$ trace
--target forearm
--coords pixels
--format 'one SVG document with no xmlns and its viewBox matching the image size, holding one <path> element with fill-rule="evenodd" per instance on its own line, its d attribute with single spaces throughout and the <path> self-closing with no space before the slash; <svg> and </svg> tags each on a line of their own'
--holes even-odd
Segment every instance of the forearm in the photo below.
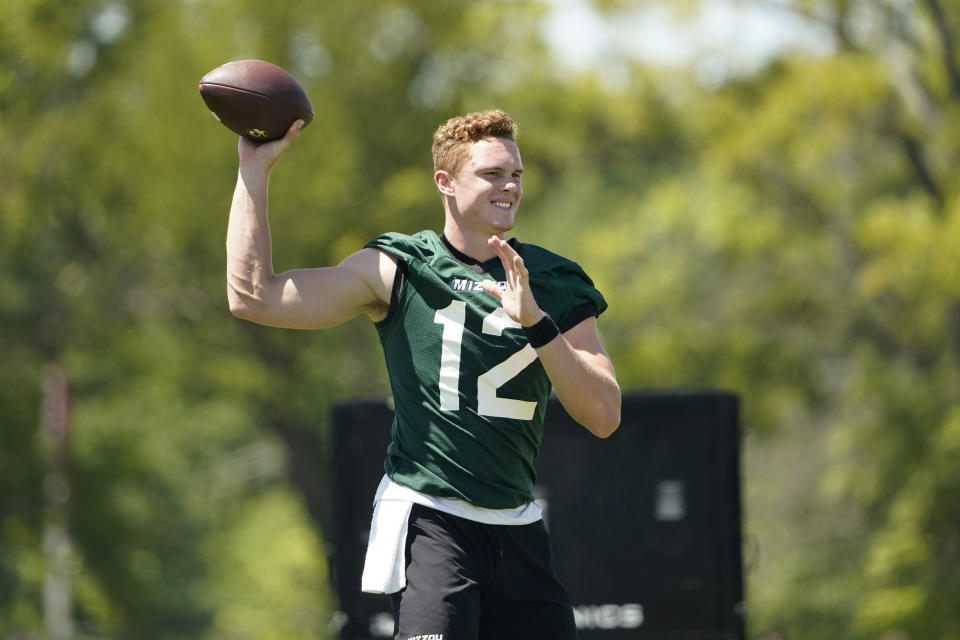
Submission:
<svg viewBox="0 0 960 640">
<path fill-rule="evenodd" d="M 570 416 L 598 437 L 606 438 L 618 428 L 620 421 L 621 396 L 611 360 L 599 340 L 595 315 L 585 319 L 563 333 L 552 335 L 548 326 L 546 334 L 533 327 L 545 318 L 545 313 L 535 300 L 529 282 L 529 273 L 522 259 L 510 245 L 498 236 L 493 236 L 487 241 L 501 259 L 506 277 L 506 288 L 502 289 L 490 280 L 484 280 L 481 286 L 501 303 L 507 315 L 522 326 L 533 341 L 534 347 L 558 397 Z"/>
<path fill-rule="evenodd" d="M 618 428 L 620 420 L 621 394 L 610 359 L 601 347 L 598 351 L 584 351 L 575 349 L 563 333 L 537 349 L 538 356 L 562 405 L 571 417 L 598 437 L 606 438 Z"/>
<path fill-rule="evenodd" d="M 227 257 L 227 293 L 231 311 L 239 316 L 253 307 L 266 303 L 270 294 L 270 286 L 273 275 L 271 241 L 267 215 L 267 197 L 269 172 L 241 167 L 233 197 L 228 224 L 226 245 Z"/>
</svg>

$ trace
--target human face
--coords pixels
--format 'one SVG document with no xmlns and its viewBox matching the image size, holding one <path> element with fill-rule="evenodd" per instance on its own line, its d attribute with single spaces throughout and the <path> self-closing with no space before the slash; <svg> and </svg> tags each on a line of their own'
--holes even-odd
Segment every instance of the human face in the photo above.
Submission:
<svg viewBox="0 0 960 640">
<path fill-rule="evenodd" d="M 452 198 L 451 209 L 462 231 L 480 233 L 487 236 L 501 234 L 513 228 L 515 216 L 522 193 L 521 177 L 523 170 L 518 147 L 514 141 L 504 138 L 486 138 L 473 143 L 469 149 L 469 155 L 456 177 L 449 180 Z"/>
</svg>

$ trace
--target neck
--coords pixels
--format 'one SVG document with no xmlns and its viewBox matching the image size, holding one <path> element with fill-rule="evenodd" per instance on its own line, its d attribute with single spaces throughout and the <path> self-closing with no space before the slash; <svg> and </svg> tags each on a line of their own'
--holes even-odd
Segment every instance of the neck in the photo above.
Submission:
<svg viewBox="0 0 960 640">
<path fill-rule="evenodd" d="M 469 256 L 481 262 L 484 262 L 496 256 L 495 251 L 489 246 L 488 241 L 490 236 L 480 233 L 472 233 L 466 232 L 456 225 L 452 224 L 448 221 L 444 228 L 443 234 L 446 238 L 456 249 Z M 503 234 L 498 234 L 501 238 Z"/>
</svg>

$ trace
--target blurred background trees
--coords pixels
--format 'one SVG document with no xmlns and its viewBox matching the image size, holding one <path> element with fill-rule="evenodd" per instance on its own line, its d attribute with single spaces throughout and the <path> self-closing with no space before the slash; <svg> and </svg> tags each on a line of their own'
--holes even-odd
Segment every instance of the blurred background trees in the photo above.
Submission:
<svg viewBox="0 0 960 640">
<path fill-rule="evenodd" d="M 777 631 L 790 639 L 957 638 L 960 621 L 960 209 L 957 180 L 960 140 L 960 8 L 942 0 L 754 0 L 810 29 L 819 39 L 813 50 L 782 49 L 748 69 L 728 68 L 709 50 L 674 65 L 651 64 L 610 46 L 594 64 L 573 65 L 542 28 L 559 4 L 529 1 L 289 2 L 22 0 L 0 5 L 0 573 L 0 637 L 43 637 L 44 606 L 63 587 L 49 567 L 62 557 L 74 634 L 86 638 L 324 638 L 337 605 L 328 585 L 328 415 L 333 402 L 389 392 L 374 331 L 361 319 L 324 333 L 266 329 L 236 320 L 226 310 L 223 276 L 225 218 L 237 168 L 233 138 L 207 114 L 195 88 L 200 76 L 230 58 L 262 57 L 292 70 L 311 94 L 317 116 L 274 173 L 271 203 L 276 269 L 335 263 L 380 232 L 440 228 L 440 209 L 430 181 L 429 139 L 436 125 L 455 113 L 499 105 L 518 119 L 528 180 L 517 235 L 580 260 L 612 302 L 600 325 L 623 388 L 721 387 L 740 393 L 744 407 L 746 528 L 751 544 L 748 596 L 751 636 Z M 690 20 L 709 2 L 595 1 L 593 19 L 623 26 L 647 12 L 670 11 Z M 61 372 L 69 385 L 69 416 L 62 408 Z"/>
</svg>

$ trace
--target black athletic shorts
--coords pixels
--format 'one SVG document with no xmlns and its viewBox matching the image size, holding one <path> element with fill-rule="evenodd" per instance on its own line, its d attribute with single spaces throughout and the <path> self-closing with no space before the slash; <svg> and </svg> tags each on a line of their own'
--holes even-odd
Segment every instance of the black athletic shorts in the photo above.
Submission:
<svg viewBox="0 0 960 640">
<path fill-rule="evenodd" d="M 548 535 L 542 521 L 527 525 L 491 525 L 479 523 L 415 504 L 411 510 L 406 545 L 406 588 L 390 596 L 395 622 L 395 640 L 539 640 L 575 640 L 577 636 L 573 613 L 567 594 L 552 570 Z"/>
</svg>

